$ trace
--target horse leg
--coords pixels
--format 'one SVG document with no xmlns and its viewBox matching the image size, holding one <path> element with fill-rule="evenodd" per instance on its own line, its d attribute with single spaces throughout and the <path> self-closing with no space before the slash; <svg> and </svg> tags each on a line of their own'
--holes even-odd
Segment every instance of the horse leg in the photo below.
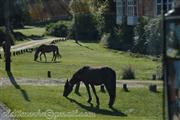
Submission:
<svg viewBox="0 0 180 120">
<path fill-rule="evenodd" d="M 41 56 L 39 57 L 41 62 L 42 58 L 42 56 L 41 58 L 42 53 L 38 56 Z"/>
<path fill-rule="evenodd" d="M 54 60 L 54 54 L 53 52 L 53 56 L 51 61 L 53 62 Z"/>
<path fill-rule="evenodd" d="M 54 61 L 55 63 L 56 59 L 56 55 L 54 51 L 53 52 L 53 56 L 52 61 Z"/>
<path fill-rule="evenodd" d="M 56 59 L 57 55 L 54 56 L 54 61 L 56 61 Z"/>
<path fill-rule="evenodd" d="M 45 62 L 47 62 L 47 58 L 45 53 L 43 53 L 45 58 Z"/>
<path fill-rule="evenodd" d="M 77 95 L 81 96 L 79 90 L 80 86 L 80 82 L 79 81 L 76 85 L 74 93 L 75 92 Z"/>
<path fill-rule="evenodd" d="M 112 108 L 113 103 L 114 105 L 116 95 L 114 94 L 116 94 L 115 91 L 116 88 L 111 88 L 109 85 L 111 84 L 105 84 L 105 86 L 107 90 L 110 97 L 109 102 L 108 106 L 109 104 L 109 108 Z"/>
<path fill-rule="evenodd" d="M 89 98 L 87 102 L 90 103 L 91 103 L 92 97 L 91 96 L 90 89 L 88 84 L 85 84 L 89 97 Z"/>
<path fill-rule="evenodd" d="M 42 52 L 40 55 L 40 61 L 42 61 L 42 56 L 41 58 Z"/>
<path fill-rule="evenodd" d="M 96 93 L 96 91 L 94 85 L 91 84 L 91 87 L 95 95 L 96 99 L 97 106 L 98 108 L 100 104 L 99 99 Z"/>
</svg>

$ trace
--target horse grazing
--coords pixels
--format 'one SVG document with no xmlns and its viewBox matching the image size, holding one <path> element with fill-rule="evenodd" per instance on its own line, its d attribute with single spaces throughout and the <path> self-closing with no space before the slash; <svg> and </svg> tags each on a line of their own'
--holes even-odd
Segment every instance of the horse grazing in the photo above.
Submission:
<svg viewBox="0 0 180 120">
<path fill-rule="evenodd" d="M 113 103 L 114 105 L 116 94 L 116 74 L 114 70 L 108 67 L 94 68 L 93 68 L 89 66 L 85 66 L 77 71 L 73 76 L 70 81 L 67 80 L 65 84 L 64 89 L 63 96 L 67 97 L 72 91 L 73 90 L 73 86 L 81 81 L 85 84 L 87 91 L 89 96 L 88 103 L 90 103 L 92 99 L 90 91 L 90 89 L 89 85 L 90 85 L 95 95 L 96 99 L 97 107 L 99 107 L 100 101 L 99 103 L 99 99 L 96 93 L 95 87 L 94 86 L 100 85 L 104 84 L 107 90 L 110 97 L 109 102 L 109 107 L 112 108 Z"/>
<path fill-rule="evenodd" d="M 34 60 L 35 62 L 38 58 L 39 52 L 40 54 L 40 62 L 42 60 L 41 55 L 43 54 L 45 58 L 46 63 L 47 62 L 47 58 L 45 53 L 48 53 L 53 52 L 53 56 L 52 61 L 56 61 L 56 58 L 59 57 L 61 58 L 61 55 L 60 55 L 58 47 L 55 45 L 51 45 L 53 44 L 48 45 L 42 44 L 42 45 L 38 47 L 35 53 L 34 58 Z"/>
</svg>

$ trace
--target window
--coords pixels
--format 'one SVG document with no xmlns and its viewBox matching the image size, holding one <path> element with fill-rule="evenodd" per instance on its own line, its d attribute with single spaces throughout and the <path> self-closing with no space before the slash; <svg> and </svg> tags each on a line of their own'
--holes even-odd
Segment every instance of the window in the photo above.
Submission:
<svg viewBox="0 0 180 120">
<path fill-rule="evenodd" d="M 130 16 L 137 16 L 137 9 L 136 4 L 136 0 L 127 0 L 127 15 Z"/>
<path fill-rule="evenodd" d="M 123 20 L 123 1 L 121 0 L 117 0 L 116 3 L 116 8 L 117 20 L 116 19 L 117 23 L 118 24 L 122 24 Z"/>
<path fill-rule="evenodd" d="M 173 5 L 173 0 L 164 0 L 164 7 L 163 5 L 165 12 L 166 13 L 174 7 L 172 7 Z M 161 14 L 162 8 L 163 0 L 156 0 L 156 13 L 157 15 Z"/>
<path fill-rule="evenodd" d="M 119 16 L 123 16 L 123 1 L 121 0 L 117 0 L 116 6 L 117 8 L 117 15 Z"/>
</svg>

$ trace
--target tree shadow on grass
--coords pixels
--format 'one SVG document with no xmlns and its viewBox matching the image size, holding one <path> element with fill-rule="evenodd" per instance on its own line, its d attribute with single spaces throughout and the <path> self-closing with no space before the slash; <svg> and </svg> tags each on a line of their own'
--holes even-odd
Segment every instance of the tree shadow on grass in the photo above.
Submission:
<svg viewBox="0 0 180 120">
<path fill-rule="evenodd" d="M 75 43 L 82 47 L 84 47 L 90 50 L 95 50 L 91 48 L 82 44 L 78 42 Z"/>
<path fill-rule="evenodd" d="M 14 87 L 20 91 L 24 99 L 29 102 L 30 100 L 28 95 L 26 91 L 19 86 L 21 85 L 18 85 L 12 73 L 11 72 L 7 72 L 7 74 L 11 83 L 12 83 Z"/>
<path fill-rule="evenodd" d="M 97 107 L 93 107 L 93 104 L 90 104 L 90 106 L 84 105 L 75 100 L 71 98 L 66 97 L 68 98 L 67 99 L 71 102 L 75 103 L 76 104 L 82 108 L 90 112 L 93 112 L 97 114 L 108 115 L 113 116 L 117 116 L 126 117 L 127 115 L 119 110 L 115 109 L 116 108 L 111 108 L 112 111 L 105 109 L 100 109 Z"/>
<path fill-rule="evenodd" d="M 46 63 L 50 64 L 53 63 L 51 64 L 56 63 L 61 63 L 61 61 L 46 61 L 48 62 L 44 61 L 37 61 L 39 60 L 35 61 L 35 62 L 42 63 Z"/>
</svg>

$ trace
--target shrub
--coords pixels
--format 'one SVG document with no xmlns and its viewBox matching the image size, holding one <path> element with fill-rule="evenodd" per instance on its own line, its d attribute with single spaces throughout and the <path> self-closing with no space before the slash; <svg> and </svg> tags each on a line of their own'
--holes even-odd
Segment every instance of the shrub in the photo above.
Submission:
<svg viewBox="0 0 180 120">
<path fill-rule="evenodd" d="M 46 34 L 49 35 L 55 36 L 58 37 L 67 37 L 69 33 L 70 24 L 72 24 L 70 22 L 60 21 L 56 22 L 58 23 L 50 23 L 50 24 L 46 26 Z"/>
<path fill-rule="evenodd" d="M 162 54 L 163 43 L 161 31 L 161 17 L 158 17 L 154 19 L 151 19 L 145 27 L 144 29 L 145 29 L 146 42 L 147 46 L 147 54 L 152 55 L 158 55 Z"/>
<path fill-rule="evenodd" d="M 16 40 L 22 41 L 28 37 L 26 36 L 20 32 L 13 32 L 13 34 Z"/>
<path fill-rule="evenodd" d="M 104 44 L 108 46 L 106 47 L 113 49 L 120 50 L 124 51 L 131 50 L 131 49 L 133 45 L 133 38 L 134 34 L 133 32 L 133 28 L 132 26 L 128 26 L 124 25 L 119 28 L 114 28 L 114 29 L 107 38 L 102 41 L 107 44 Z"/>
<path fill-rule="evenodd" d="M 133 52 L 144 54 L 146 54 L 147 50 L 146 38 L 145 34 L 145 30 L 144 28 L 146 24 L 147 26 L 148 22 L 148 18 L 144 17 L 140 17 L 138 21 L 139 21 L 137 25 L 134 29 L 134 35 L 135 33 L 134 41 L 134 45 L 132 51 Z"/>
<path fill-rule="evenodd" d="M 160 24 L 161 18 L 159 17 L 148 20 L 149 19 L 142 18 L 139 20 L 139 24 L 136 26 L 134 31 L 135 33 L 133 50 L 131 51 L 144 54 L 153 55 L 160 55 L 162 52 L 162 48 L 163 42 L 161 32 L 161 28 Z"/>
<path fill-rule="evenodd" d="M 131 66 L 127 66 L 123 68 L 122 71 L 122 79 L 130 79 L 128 80 L 132 79 L 135 79 L 135 73 Z"/>
<path fill-rule="evenodd" d="M 102 29 L 104 26 L 104 20 L 102 16 L 101 10 L 98 9 L 94 7 L 95 3 L 95 1 L 81 0 L 71 0 L 70 5 L 71 11 L 73 15 L 73 21 L 71 29 L 70 35 L 72 39 L 80 40 L 85 41 L 83 40 L 95 41 L 99 40 L 102 34 Z M 96 2 L 98 3 L 97 0 Z M 100 5 L 99 7 L 101 8 Z"/>
<path fill-rule="evenodd" d="M 95 40 L 99 40 L 102 33 L 101 28 L 103 25 L 101 24 L 103 24 L 101 19 L 102 19 L 99 15 L 90 13 L 86 13 L 88 14 L 76 14 L 74 17 L 73 23 L 71 31 L 71 36 L 73 39 L 84 40 L 91 40 L 91 41 Z"/>
</svg>

